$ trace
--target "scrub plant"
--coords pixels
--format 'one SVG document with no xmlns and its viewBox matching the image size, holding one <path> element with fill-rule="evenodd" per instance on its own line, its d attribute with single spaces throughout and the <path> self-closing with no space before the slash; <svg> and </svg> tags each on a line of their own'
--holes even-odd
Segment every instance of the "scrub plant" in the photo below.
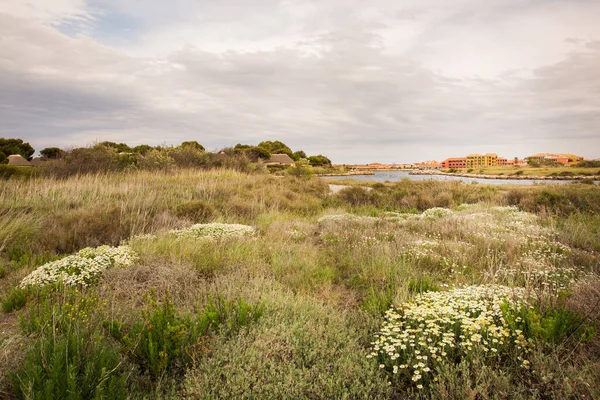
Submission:
<svg viewBox="0 0 600 400">
<path fill-rule="evenodd" d="M 10 374 L 12 385 L 16 396 L 21 399 L 119 399 L 126 397 L 126 375 L 118 349 L 103 334 L 102 327 L 95 313 L 98 300 L 93 294 L 83 295 L 76 290 L 65 287 L 61 293 L 49 294 L 38 300 L 20 320 L 24 332 L 33 338 L 24 361 L 18 369 Z"/>
</svg>

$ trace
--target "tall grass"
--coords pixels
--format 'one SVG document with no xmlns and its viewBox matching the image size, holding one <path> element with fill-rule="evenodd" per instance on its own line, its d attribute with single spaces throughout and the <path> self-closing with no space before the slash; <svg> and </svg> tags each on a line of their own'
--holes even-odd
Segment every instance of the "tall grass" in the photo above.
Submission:
<svg viewBox="0 0 600 400">
<path fill-rule="evenodd" d="M 106 359 L 126 372 L 125 392 L 132 398 L 401 398 L 424 396 L 410 387 L 389 386 L 386 372 L 366 356 L 388 308 L 409 302 L 420 294 L 466 285 L 497 284 L 525 287 L 539 315 L 550 318 L 532 330 L 552 345 L 539 345 L 531 359 L 531 371 L 491 368 L 489 363 L 444 364 L 426 396 L 433 398 L 543 398 L 580 397 L 597 395 L 598 338 L 593 329 L 600 321 L 591 292 L 581 291 L 598 283 L 600 245 L 598 211 L 599 187 L 582 185 L 509 188 L 451 182 L 409 182 L 370 184 L 371 190 L 356 185 L 332 196 L 322 179 L 302 176 L 279 177 L 228 170 L 203 171 L 176 169 L 168 171 L 144 171 L 72 176 L 67 179 L 33 177 L 27 180 L 7 180 L 0 188 L 0 259 L 5 272 L 0 283 L 10 334 L 0 330 L 0 352 L 15 360 L 25 358 L 34 372 L 35 363 L 47 362 L 63 348 L 48 347 L 46 331 L 36 331 L 20 347 L 13 341 L 33 331 L 18 333 L 17 315 L 36 316 L 38 326 L 46 326 L 59 311 L 38 315 L 48 301 L 61 296 L 62 291 L 30 293 L 25 298 L 12 289 L 34 268 L 87 246 L 117 245 L 127 240 L 140 259 L 131 267 L 106 269 L 93 291 L 98 300 L 88 314 L 97 316 L 92 325 L 99 348 L 83 348 L 84 352 L 117 351 Z M 244 223 L 256 227 L 256 235 L 205 240 L 171 235 L 166 232 L 202 222 Z M 7 372 L 0 369 L 0 394 L 14 395 L 51 381 L 47 371 L 32 380 L 21 374 L 24 385 L 8 385 Z M 159 302 L 149 309 L 145 296 L 152 291 L 169 294 L 169 302 Z M 201 320 L 220 327 L 195 330 Z M 76 379 L 85 379 L 87 373 L 81 370 Z M 102 376 L 92 370 L 91 378 Z"/>
</svg>

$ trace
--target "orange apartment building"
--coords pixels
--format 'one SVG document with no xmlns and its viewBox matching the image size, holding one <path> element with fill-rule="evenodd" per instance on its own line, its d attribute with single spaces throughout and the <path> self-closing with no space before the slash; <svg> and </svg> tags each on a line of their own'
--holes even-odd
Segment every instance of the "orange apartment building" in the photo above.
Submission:
<svg viewBox="0 0 600 400">
<path fill-rule="evenodd" d="M 478 154 L 472 154 L 465 157 L 460 157 L 448 158 L 442 162 L 444 170 L 452 168 L 456 169 L 475 168 L 480 168 L 494 166 L 513 166 L 518 165 L 520 166 L 525 165 L 524 160 L 519 160 L 518 158 L 510 159 L 499 157 L 494 153 L 488 153 L 484 155 Z"/>
<path fill-rule="evenodd" d="M 448 169 L 453 168 L 458 169 L 462 169 L 466 168 L 467 164 L 467 158 L 465 157 L 459 158 L 461 157 L 457 158 L 448 158 L 442 162 L 443 166 L 444 169 Z"/>
</svg>

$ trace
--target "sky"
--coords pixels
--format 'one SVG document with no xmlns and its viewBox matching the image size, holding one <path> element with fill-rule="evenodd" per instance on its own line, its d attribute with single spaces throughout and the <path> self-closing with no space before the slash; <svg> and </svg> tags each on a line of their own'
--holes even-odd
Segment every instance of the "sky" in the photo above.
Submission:
<svg viewBox="0 0 600 400">
<path fill-rule="evenodd" d="M 256 144 L 264 140 L 281 140 L 295 150 L 327 155 L 334 163 L 404 163 L 490 152 L 509 158 L 541 152 L 569 152 L 592 158 L 600 157 L 600 1 L 594 0 L 285 0 L 0 0 L 0 137 L 19 137 L 38 150 L 52 146 L 68 149 L 106 140 L 131 144 L 174 145 L 194 139 L 212 151 L 239 143 Z"/>
</svg>

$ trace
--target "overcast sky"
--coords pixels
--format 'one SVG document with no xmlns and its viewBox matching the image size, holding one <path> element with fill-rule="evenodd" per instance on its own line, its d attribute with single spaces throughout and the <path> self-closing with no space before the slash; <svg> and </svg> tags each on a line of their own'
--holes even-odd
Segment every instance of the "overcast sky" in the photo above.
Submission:
<svg viewBox="0 0 600 400">
<path fill-rule="evenodd" d="M 572 152 L 591 158 L 600 157 L 600 0 L 287 0 L 89 0 L 0 0 L 0 137 L 21 137 L 39 150 L 47 146 L 74 147 L 105 140 L 138 144 L 174 144 L 195 139 L 211 150 L 242 143 L 255 144 L 263 140 L 280 140 L 310 154 L 324 153 L 336 163 L 373 162 L 409 162 L 458 156 L 474 152 L 496 152 L 505 157 L 524 156 L 538 152 Z"/>
</svg>

